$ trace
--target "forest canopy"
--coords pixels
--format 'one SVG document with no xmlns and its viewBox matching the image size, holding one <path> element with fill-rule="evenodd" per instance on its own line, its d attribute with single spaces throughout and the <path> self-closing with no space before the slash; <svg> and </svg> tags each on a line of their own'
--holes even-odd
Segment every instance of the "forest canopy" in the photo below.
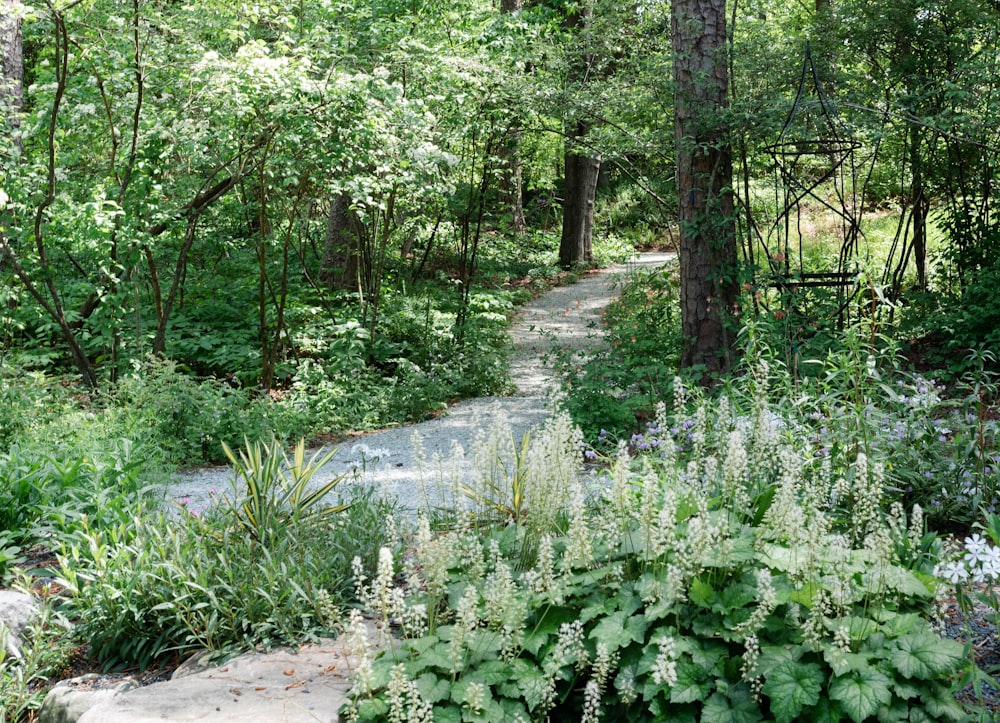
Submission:
<svg viewBox="0 0 1000 723">
<path fill-rule="evenodd" d="M 706 3 L 536 1 L 285 2 L 160 2 L 105 0 L 33 3 L 4 0 L 3 17 L 5 128 L 0 164 L 2 197 L 0 347 L 5 361 L 23 370 L 75 372 L 90 388 L 106 388 L 161 361 L 247 389 L 329 391 L 348 379 L 448 378 L 430 397 L 502 391 L 501 324 L 529 280 L 619 257 L 637 246 L 675 247 L 685 228 L 676 189 L 678 154 L 690 153 L 675 137 L 677 63 L 684 55 L 672 9 L 713 5 L 725 12 L 726 103 L 701 114 L 732 154 L 731 215 L 730 232 L 739 251 L 731 268 L 696 273 L 725 281 L 730 336 L 750 317 L 778 325 L 789 347 L 808 345 L 866 314 L 940 363 L 961 349 L 997 346 L 1000 325 L 992 291 L 1000 274 L 996 216 L 998 11 L 995 5 L 967 0 L 945 3 L 918 0 Z M 705 30 L 691 20 L 688 34 L 697 41 Z"/>
</svg>

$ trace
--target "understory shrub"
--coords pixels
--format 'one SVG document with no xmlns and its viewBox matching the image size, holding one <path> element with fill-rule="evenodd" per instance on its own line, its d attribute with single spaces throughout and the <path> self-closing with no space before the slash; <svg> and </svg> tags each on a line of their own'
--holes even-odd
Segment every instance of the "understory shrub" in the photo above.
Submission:
<svg viewBox="0 0 1000 723">
<path fill-rule="evenodd" d="M 14 446 L 0 456 L 0 580 L 9 564 L 18 560 L 23 549 L 37 543 L 53 546 L 73 537 L 85 524 L 93 528 L 115 525 L 130 517 L 147 502 L 157 499 L 161 474 L 159 468 L 149 462 L 146 445 L 125 439 L 111 439 L 85 453 L 72 444 L 41 447 L 37 445 Z"/>
<path fill-rule="evenodd" d="M 822 358 L 801 359 L 793 371 L 767 349 L 761 349 L 753 325 L 747 327 L 749 355 L 743 376 L 755 380 L 753 384 L 738 381 L 729 387 L 736 396 L 763 384 L 810 438 L 815 456 L 836 458 L 862 451 L 885 470 L 887 490 L 907 507 L 921 505 L 929 524 L 936 529 L 968 529 L 977 519 L 982 507 L 995 512 L 1000 506 L 1000 456 L 997 452 L 997 426 L 989 412 L 994 386 L 992 377 L 980 362 L 978 375 L 970 372 L 961 382 L 946 387 L 937 380 L 903 370 L 896 346 L 864 324 L 845 329 L 842 344 Z"/>
<path fill-rule="evenodd" d="M 227 443 L 234 446 L 244 439 L 261 440 L 297 431 L 287 429 L 270 399 L 265 396 L 255 396 L 234 380 L 224 381 L 213 378 L 196 378 L 179 369 L 175 361 L 151 359 L 137 375 L 121 379 L 108 400 L 110 421 L 122 428 L 127 435 L 145 438 L 157 446 L 165 462 L 175 465 L 194 465 L 226 462 L 220 444 Z"/>
<path fill-rule="evenodd" d="M 411 556 L 404 560 L 405 584 L 399 584 L 391 551 L 383 550 L 374 580 L 357 570 L 358 595 L 384 626 L 398 626 L 401 643 L 375 659 L 367 652 L 360 614 L 354 612 L 350 638 L 363 660 L 354 674 L 354 698 L 342 711 L 353 720 L 458 720 L 789 721 L 959 720 L 965 715 L 953 696 L 953 678 L 969 665 L 961 644 L 939 637 L 932 622 L 939 582 L 933 574 L 941 543 L 926 532 L 920 507 L 907 514 L 888 492 L 885 465 L 849 443 L 838 454 L 820 455 L 807 427 L 780 405 L 772 407 L 764 374 L 751 382 L 746 396 L 690 400 L 677 380 L 674 416 L 660 406 L 647 453 L 633 464 L 623 444 L 604 476 L 592 484 L 574 478 L 551 531 L 540 538 L 534 556 L 523 555 L 526 527 L 517 518 L 486 531 L 459 529 L 435 536 L 423 520 Z"/>
</svg>

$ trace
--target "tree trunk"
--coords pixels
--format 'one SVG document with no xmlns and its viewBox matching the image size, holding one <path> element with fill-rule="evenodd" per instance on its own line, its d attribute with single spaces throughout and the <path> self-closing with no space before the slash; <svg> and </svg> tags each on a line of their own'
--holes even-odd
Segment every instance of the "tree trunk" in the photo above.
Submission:
<svg viewBox="0 0 1000 723">
<path fill-rule="evenodd" d="M 12 130 L 20 127 L 20 114 L 23 109 L 23 51 L 19 0 L 0 0 L 0 51 L 3 55 L 2 60 L 2 79 L 0 79 L 0 102 L 7 127 Z M 15 142 L 20 146 L 20 140 Z"/>
<path fill-rule="evenodd" d="M 332 200 L 329 212 L 324 251 L 319 273 L 320 280 L 339 290 L 357 290 L 359 269 L 359 240 L 357 231 L 355 214 L 350 207 L 350 200 L 345 194 L 339 194 Z"/>
<path fill-rule="evenodd" d="M 683 338 L 682 366 L 703 368 L 711 374 L 730 370 L 735 352 L 735 318 L 738 284 L 730 136 L 724 120 L 728 89 L 725 0 L 676 0 L 672 5 L 675 95 L 675 130 L 680 238 L 681 310 Z"/>
<path fill-rule="evenodd" d="M 522 236 L 526 233 L 527 225 L 523 204 L 523 177 L 519 154 L 519 143 L 522 131 L 518 128 L 512 128 L 508 134 L 508 143 L 501 152 L 505 165 L 499 189 L 504 201 L 510 210 L 511 216 L 512 229 L 517 236 Z"/>
<path fill-rule="evenodd" d="M 921 148 L 923 135 L 918 127 L 911 130 L 910 158 L 912 173 L 911 195 L 912 211 L 911 216 L 913 227 L 913 239 L 912 244 L 917 275 L 917 284 L 919 289 L 924 290 L 926 286 L 926 254 L 927 250 L 926 241 L 927 219 L 929 211 L 929 201 L 926 195 L 923 181 Z"/>
<path fill-rule="evenodd" d="M 559 255 L 559 263 L 564 269 L 580 264 L 591 264 L 593 260 L 592 245 L 592 237 L 596 188 L 601 164 L 599 157 L 581 154 L 568 146 L 565 155 L 565 170 L 562 232 Z M 585 136 L 587 130 L 585 124 L 579 123 L 576 128 L 575 138 Z"/>
<path fill-rule="evenodd" d="M 523 204 L 523 176 L 519 150 L 520 142 L 522 133 L 520 127 L 513 127 L 508 130 L 506 142 L 501 151 L 501 156 L 504 162 L 504 170 L 499 189 L 503 200 L 510 209 L 512 228 L 516 236 L 522 236 L 526 233 L 527 227 Z M 513 15 L 523 10 L 523 0 L 501 0 L 501 10 L 504 14 Z"/>
<path fill-rule="evenodd" d="M 595 197 L 600 167 L 600 157 L 587 152 L 581 142 L 589 131 L 590 125 L 586 120 L 576 119 L 569 122 L 565 146 L 565 173 L 563 195 L 563 223 L 559 254 L 559 265 L 566 269 L 576 265 L 593 263 L 592 239 Z M 588 2 L 581 2 L 566 16 L 565 27 L 573 33 L 589 27 L 594 9 Z M 593 60 L 593 55 L 582 53 L 573 61 L 569 70 L 569 81 L 581 85 L 586 85 L 586 77 Z"/>
</svg>

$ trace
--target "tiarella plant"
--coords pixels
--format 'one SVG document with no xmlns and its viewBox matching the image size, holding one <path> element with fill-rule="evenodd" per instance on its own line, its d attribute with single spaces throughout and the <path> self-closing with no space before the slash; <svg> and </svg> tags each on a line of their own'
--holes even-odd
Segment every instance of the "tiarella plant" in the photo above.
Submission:
<svg viewBox="0 0 1000 723">
<path fill-rule="evenodd" d="M 570 479 L 559 525 L 540 538 L 533 564 L 524 568 L 521 550 L 528 531 L 518 519 L 484 532 L 458 530 L 434 536 L 424 521 L 412 554 L 404 560 L 406 585 L 398 585 L 391 554 L 384 550 L 374 579 L 356 576 L 359 593 L 388 633 L 391 625 L 401 632 L 401 643 L 356 671 L 354 698 L 343 712 L 356 720 L 560 720 L 780 721 L 959 720 L 964 713 L 953 697 L 952 677 L 967 665 L 961 644 L 939 637 L 931 623 L 937 589 L 933 540 L 925 537 L 920 509 L 907 516 L 899 505 L 888 505 L 884 467 L 860 451 L 834 458 L 817 456 L 804 427 L 770 406 L 762 377 L 749 405 L 724 397 L 690 405 L 678 380 L 677 417 L 659 409 L 657 450 L 633 465 L 623 449 L 589 497 L 580 478 Z"/>
</svg>

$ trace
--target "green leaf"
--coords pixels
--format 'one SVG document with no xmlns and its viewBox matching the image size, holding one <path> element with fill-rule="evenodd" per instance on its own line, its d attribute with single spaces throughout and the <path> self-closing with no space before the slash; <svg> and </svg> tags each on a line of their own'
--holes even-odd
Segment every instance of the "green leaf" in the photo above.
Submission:
<svg viewBox="0 0 1000 723">
<path fill-rule="evenodd" d="M 365 698 L 358 702 L 358 715 L 360 720 L 382 720 L 388 714 L 388 706 L 387 702 L 380 698 Z"/>
<path fill-rule="evenodd" d="M 762 719 L 759 709 L 748 690 L 744 690 L 745 685 L 735 689 L 730 697 L 717 691 L 706 701 L 702 711 L 701 723 L 755 723 Z"/>
<path fill-rule="evenodd" d="M 779 723 L 788 723 L 796 718 L 806 706 L 814 706 L 817 702 L 825 678 L 822 668 L 817 664 L 785 661 L 773 669 L 766 677 L 763 690 L 770 700 L 771 711 Z"/>
<path fill-rule="evenodd" d="M 416 683 L 421 696 L 423 699 L 432 704 L 448 698 L 450 691 L 450 684 L 448 680 L 440 677 L 432 673 L 425 673 L 417 678 Z"/>
<path fill-rule="evenodd" d="M 825 661 L 831 668 L 836 676 L 841 676 L 850 671 L 864 672 L 871 668 L 870 659 L 870 654 L 860 653 L 844 653 L 838 649 L 830 648 L 823 650 L 823 656 Z"/>
<path fill-rule="evenodd" d="M 677 662 L 677 680 L 675 685 L 670 688 L 670 702 L 677 704 L 690 703 L 703 700 L 711 689 L 707 673 L 704 669 L 697 665 L 682 660 Z"/>
<path fill-rule="evenodd" d="M 905 678 L 931 679 L 942 674 L 953 671 L 961 665 L 963 658 L 963 646 L 955 641 L 941 638 L 926 630 L 921 632 L 904 635 L 893 642 L 894 649 L 890 658 L 892 665 Z"/>
<path fill-rule="evenodd" d="M 853 671 L 834 679 L 829 688 L 830 698 L 841 703 L 845 711 L 855 723 L 860 723 L 877 712 L 880 707 L 889 704 L 892 698 L 889 678 L 877 670 L 869 669 L 862 671 Z"/>
<path fill-rule="evenodd" d="M 962 708 L 948 690 L 942 686 L 936 686 L 936 690 L 926 693 L 922 699 L 931 718 L 936 721 L 949 720 L 955 721 L 963 719 L 964 715 Z"/>
<path fill-rule="evenodd" d="M 812 723 L 840 723 L 843 719 L 842 711 L 839 704 L 835 701 L 832 701 L 825 697 L 821 697 L 816 706 L 811 712 L 811 719 Z"/>
<path fill-rule="evenodd" d="M 462 714 L 460 708 L 453 706 L 436 706 L 433 711 L 433 720 L 437 723 L 461 723 L 462 719 Z M 387 718 L 383 717 L 378 720 L 386 720 Z"/>
<path fill-rule="evenodd" d="M 597 625 L 590 634 L 589 637 L 607 646 L 609 651 L 614 651 L 625 647 L 633 642 L 641 642 L 649 622 L 644 615 L 635 615 L 628 618 L 626 611 L 619 611 L 602 620 Z"/>
<path fill-rule="evenodd" d="M 692 579 L 688 594 L 692 603 L 701 607 L 711 608 L 716 598 L 716 594 L 713 588 L 699 577 Z"/>
<path fill-rule="evenodd" d="M 892 691 L 896 697 L 905 700 L 917 697 L 921 695 L 921 691 L 919 687 L 907 681 L 894 679 L 892 687 Z"/>
<path fill-rule="evenodd" d="M 508 663 L 502 660 L 487 661 L 476 668 L 476 676 L 484 683 L 491 686 L 504 682 L 511 678 L 512 674 L 512 666 Z"/>
<path fill-rule="evenodd" d="M 890 638 L 896 638 L 912 631 L 922 619 L 917 613 L 893 613 L 890 611 L 883 611 L 879 618 L 883 620 L 881 630 Z"/>
</svg>

